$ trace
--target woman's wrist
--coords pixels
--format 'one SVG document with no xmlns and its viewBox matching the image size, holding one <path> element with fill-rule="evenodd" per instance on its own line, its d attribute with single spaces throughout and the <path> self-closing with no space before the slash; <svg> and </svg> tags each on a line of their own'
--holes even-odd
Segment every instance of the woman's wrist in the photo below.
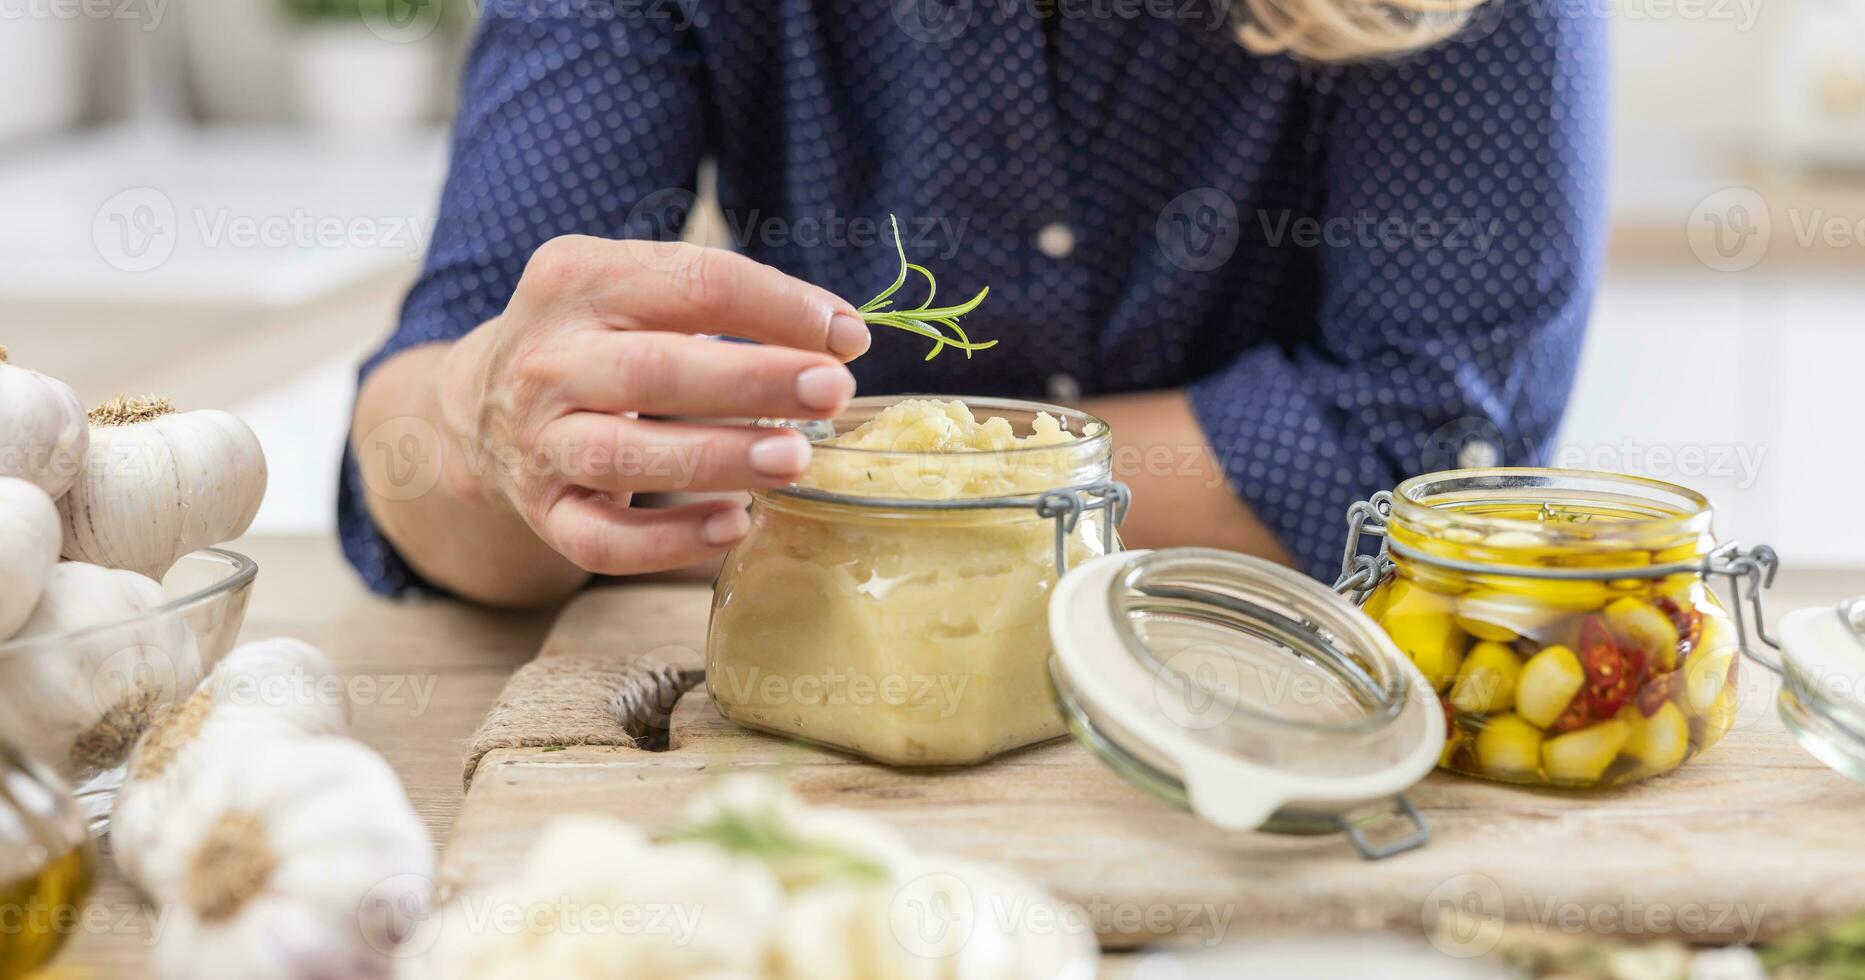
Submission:
<svg viewBox="0 0 1865 980">
<path fill-rule="evenodd" d="M 484 397 L 486 372 L 484 352 L 489 348 L 488 341 L 498 322 L 495 317 L 448 345 L 443 355 L 436 360 L 428 389 L 431 402 L 426 414 L 435 421 L 443 440 L 443 477 L 451 494 L 464 502 L 508 504 L 496 478 L 496 447 L 488 445 L 483 433 L 481 405 Z"/>
</svg>

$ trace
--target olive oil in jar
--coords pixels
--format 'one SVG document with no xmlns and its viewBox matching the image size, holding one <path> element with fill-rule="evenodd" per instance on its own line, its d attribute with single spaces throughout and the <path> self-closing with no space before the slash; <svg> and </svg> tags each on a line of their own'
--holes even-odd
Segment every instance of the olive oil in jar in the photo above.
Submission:
<svg viewBox="0 0 1865 980">
<path fill-rule="evenodd" d="M 0 883 L 0 980 L 19 980 L 46 964 L 73 933 L 82 917 L 83 904 L 93 885 L 94 856 L 87 842 L 56 858 L 25 878 Z"/>
</svg>

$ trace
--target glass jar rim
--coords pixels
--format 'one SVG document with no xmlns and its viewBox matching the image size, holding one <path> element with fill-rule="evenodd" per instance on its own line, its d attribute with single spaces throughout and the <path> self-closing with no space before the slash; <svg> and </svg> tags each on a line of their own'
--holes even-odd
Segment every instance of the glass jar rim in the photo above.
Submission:
<svg viewBox="0 0 1865 980">
<path fill-rule="evenodd" d="M 213 560 L 229 568 L 225 575 L 194 591 L 171 599 L 161 605 L 123 619 L 91 625 L 67 632 L 32 636 L 17 636 L 0 644 L 0 659 L 25 654 L 53 643 L 70 643 L 122 629 L 136 623 L 157 621 L 183 613 L 192 608 L 236 591 L 257 577 L 258 565 L 254 560 L 240 553 L 218 547 L 200 549 L 183 557 L 181 561 Z"/>
<path fill-rule="evenodd" d="M 810 438 L 813 452 L 847 456 L 854 458 L 885 456 L 912 458 L 964 457 L 969 458 L 1013 457 L 1023 454 L 1085 449 L 1101 444 L 1111 444 L 1111 429 L 1105 421 L 1085 411 L 1058 405 L 1018 399 L 978 396 L 907 393 L 895 395 L 863 396 L 852 399 L 843 417 L 858 409 L 882 409 L 907 400 L 960 401 L 976 412 L 1000 411 L 1049 414 L 1074 425 L 1084 433 L 1069 441 L 999 450 L 914 451 L 829 445 L 825 441 L 843 433 L 823 431 L 821 422 L 799 423 L 794 420 L 770 418 L 759 419 L 756 424 L 760 426 L 796 428 Z"/>
<path fill-rule="evenodd" d="M 1115 634 L 1130 657 L 1165 677 L 1172 673 L 1133 626 L 1145 609 L 1135 596 L 1158 598 L 1163 595 L 1248 617 L 1260 628 L 1282 618 L 1272 609 L 1240 603 L 1219 591 L 1157 592 L 1181 575 L 1213 577 L 1233 584 L 1275 592 L 1299 618 L 1285 620 L 1292 629 L 1280 639 L 1298 659 L 1315 663 L 1342 677 L 1345 688 L 1362 687 L 1358 715 L 1343 720 L 1300 719 L 1241 699 L 1230 699 L 1229 708 L 1247 720 L 1276 729 L 1319 735 L 1359 736 L 1381 732 L 1395 724 L 1413 696 L 1411 681 L 1398 665 L 1403 655 L 1372 622 L 1320 583 L 1263 560 L 1208 548 L 1178 548 L 1132 556 L 1110 581 L 1105 598 Z M 1351 663 L 1366 674 L 1356 679 L 1347 676 Z M 1330 638 L 1337 636 L 1348 644 L 1344 650 Z M 1211 698 L 1226 699 L 1220 692 L 1206 691 Z"/>
<path fill-rule="evenodd" d="M 1392 521 L 1415 528 L 1444 523 L 1489 534 L 1520 532 L 1596 542 L 1670 534 L 1681 538 L 1707 533 L 1713 521 L 1713 508 L 1707 497 L 1691 488 L 1651 478 L 1602 471 L 1528 467 L 1499 467 L 1438 471 L 1403 480 L 1392 493 Z M 1614 503 L 1657 511 L 1650 516 L 1600 523 L 1574 523 L 1564 528 L 1560 522 L 1471 513 L 1453 505 L 1471 502 L 1537 489 L 1553 503 L 1572 501 L 1567 505 L 1584 512 L 1590 502 L 1601 507 Z"/>
<path fill-rule="evenodd" d="M 995 508 L 1033 508 L 1048 494 L 1096 489 L 1106 485 L 1112 474 L 1112 429 L 1100 418 L 1076 409 L 1025 400 L 977 396 L 904 394 L 856 398 L 835 421 L 759 420 L 758 425 L 794 428 L 810 438 L 816 459 L 796 483 L 752 493 L 754 498 L 787 498 L 821 504 L 887 509 L 904 512 L 968 510 Z M 1033 419 L 1039 412 L 1058 417 L 1070 434 L 1083 433 L 1068 441 L 998 450 L 907 451 L 826 445 L 824 441 L 843 432 L 839 424 L 868 422 L 890 406 L 914 399 L 961 402 L 977 416 L 1017 414 Z M 920 465 L 987 468 L 1048 460 L 1060 460 L 1054 482 L 1039 481 L 1025 487 L 955 496 L 864 492 L 868 488 L 828 490 L 808 482 L 817 460 L 837 461 L 846 466 L 875 467 L 888 464 L 909 469 Z"/>
</svg>

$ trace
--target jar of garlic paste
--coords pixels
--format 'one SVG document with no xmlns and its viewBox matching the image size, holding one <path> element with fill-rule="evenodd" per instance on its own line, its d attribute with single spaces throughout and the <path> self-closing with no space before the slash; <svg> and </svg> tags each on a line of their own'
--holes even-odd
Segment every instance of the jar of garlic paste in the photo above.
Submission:
<svg viewBox="0 0 1865 980">
<path fill-rule="evenodd" d="M 1702 495 L 1679 486 L 1625 475 L 1545 469 L 1459 470 L 1416 477 L 1354 509 L 1344 575 L 1354 577 L 1365 609 L 1435 687 L 1450 725 L 1441 768 L 1513 783 L 1590 787 L 1628 783 L 1672 770 L 1717 742 L 1733 723 L 1743 634 L 1739 591 L 1747 585 L 1759 617 L 1758 591 L 1775 567 L 1773 551 L 1719 546 L 1711 530 L 1712 507 Z M 1734 617 L 1707 585 L 1710 576 L 1725 576 L 1737 591 Z M 1383 533 L 1386 543 L 1379 556 L 1359 556 L 1359 536 Z"/>
<path fill-rule="evenodd" d="M 728 555 L 716 585 L 707 649 L 707 679 L 711 697 L 724 717 L 747 727 L 816 742 L 903 767 L 967 765 L 1065 733 L 1047 686 L 1048 603 L 1060 575 L 1069 566 L 1118 548 L 1115 530 L 1127 492 L 1111 480 L 1111 436 L 1105 423 L 1079 411 L 1019 401 L 860 398 L 834 423 L 770 423 L 799 426 L 814 442 L 812 465 L 794 486 L 753 493 L 751 533 Z"/>
</svg>

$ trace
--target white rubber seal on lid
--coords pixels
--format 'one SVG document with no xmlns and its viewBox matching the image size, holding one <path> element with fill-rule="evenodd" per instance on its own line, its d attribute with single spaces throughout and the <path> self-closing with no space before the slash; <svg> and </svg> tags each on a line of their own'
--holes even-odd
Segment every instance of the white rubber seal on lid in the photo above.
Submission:
<svg viewBox="0 0 1865 980">
<path fill-rule="evenodd" d="M 1119 552 L 1089 561 L 1063 577 L 1048 609 L 1057 675 L 1101 737 L 1183 784 L 1188 804 L 1199 818 L 1225 829 L 1255 830 L 1279 814 L 1336 814 L 1402 794 L 1436 767 L 1447 734 L 1442 708 L 1425 677 L 1365 614 L 1336 592 L 1283 566 L 1238 554 L 1204 549 Z"/>
</svg>

